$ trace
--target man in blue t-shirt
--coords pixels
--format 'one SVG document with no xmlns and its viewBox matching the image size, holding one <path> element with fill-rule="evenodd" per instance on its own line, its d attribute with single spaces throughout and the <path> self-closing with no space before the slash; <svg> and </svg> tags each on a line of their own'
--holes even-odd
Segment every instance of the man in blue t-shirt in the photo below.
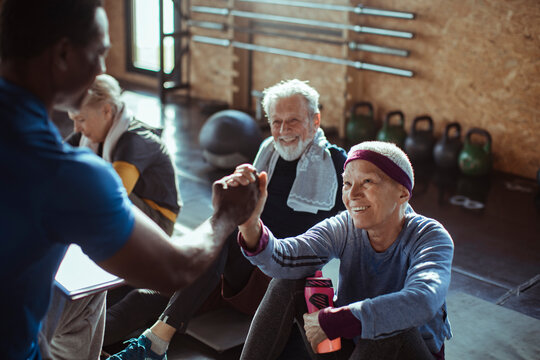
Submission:
<svg viewBox="0 0 540 360">
<path fill-rule="evenodd" d="M 213 197 L 226 201 L 216 201 L 215 214 L 192 235 L 188 234 L 181 242 L 169 241 L 165 233 L 152 221 L 130 203 L 120 180 L 111 166 L 89 151 L 65 145 L 49 117 L 52 110 L 77 110 L 96 76 L 105 70 L 104 61 L 109 47 L 108 22 L 101 0 L 3 0 L 0 16 L 0 116 L 3 128 L 0 134 L 0 239 L 2 247 L 0 254 L 2 329 L 0 344 L 1 359 L 41 359 L 37 344 L 37 335 L 49 304 L 54 276 L 69 243 L 79 244 L 85 253 L 107 271 L 127 280 L 131 285 L 170 292 L 187 285 L 214 260 L 228 233 L 248 217 L 246 213 L 257 197 L 255 187 L 246 187 L 239 192 L 224 189 L 216 183 Z"/>
</svg>

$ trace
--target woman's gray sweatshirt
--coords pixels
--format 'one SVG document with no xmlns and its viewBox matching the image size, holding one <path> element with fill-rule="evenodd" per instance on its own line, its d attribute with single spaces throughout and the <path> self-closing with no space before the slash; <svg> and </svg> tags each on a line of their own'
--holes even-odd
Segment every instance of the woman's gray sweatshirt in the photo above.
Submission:
<svg viewBox="0 0 540 360">
<path fill-rule="evenodd" d="M 445 299 L 450 283 L 453 252 L 453 242 L 449 234 L 439 222 L 418 214 L 409 206 L 405 215 L 405 223 L 397 239 L 386 251 L 378 253 L 372 248 L 365 230 L 355 228 L 347 210 L 319 223 L 300 236 L 282 239 L 276 239 L 268 228 L 264 227 L 261 242 L 267 246 L 254 256 L 245 251 L 246 257 L 270 277 L 296 279 L 311 276 L 332 258 L 340 258 L 339 282 L 335 307 L 348 306 L 355 317 L 361 321 L 362 327 L 361 339 L 377 339 L 391 336 L 406 329 L 417 327 L 432 352 L 438 352 L 446 339 L 450 339 L 452 335 L 447 317 Z"/>
</svg>

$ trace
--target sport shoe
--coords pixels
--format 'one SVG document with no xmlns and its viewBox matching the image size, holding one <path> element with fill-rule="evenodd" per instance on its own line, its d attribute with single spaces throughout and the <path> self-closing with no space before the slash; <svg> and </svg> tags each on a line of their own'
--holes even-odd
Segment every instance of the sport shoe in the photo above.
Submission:
<svg viewBox="0 0 540 360">
<path fill-rule="evenodd" d="M 128 345 L 125 349 L 113 355 L 105 360 L 167 360 L 166 354 L 159 355 L 154 352 L 150 349 L 152 343 L 146 336 L 142 335 L 137 338 L 133 338 L 123 343 L 128 344 Z"/>
</svg>

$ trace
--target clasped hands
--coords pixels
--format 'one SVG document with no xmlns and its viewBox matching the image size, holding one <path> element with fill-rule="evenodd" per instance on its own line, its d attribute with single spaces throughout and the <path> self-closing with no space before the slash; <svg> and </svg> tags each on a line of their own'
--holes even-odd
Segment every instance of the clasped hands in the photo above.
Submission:
<svg viewBox="0 0 540 360">
<path fill-rule="evenodd" d="M 267 175 L 264 171 L 258 174 L 256 169 L 250 164 L 242 164 L 235 169 L 234 173 L 217 180 L 213 185 L 213 205 L 217 214 L 223 213 L 238 225 L 241 231 L 245 237 L 251 230 L 256 229 L 259 223 L 260 216 L 264 208 L 267 196 L 266 183 L 267 185 Z M 318 312 L 304 314 L 304 327 L 308 341 L 316 354 L 318 344 L 327 338 L 325 333 L 320 326 L 318 319 L 319 310 Z"/>
<path fill-rule="evenodd" d="M 260 215 L 266 199 L 266 173 L 257 175 L 256 169 L 251 165 L 245 164 L 237 167 L 234 173 L 214 182 L 213 187 L 212 202 L 214 209 L 214 213 L 216 217 L 225 217 L 238 225 L 245 223 L 252 217 Z"/>
</svg>

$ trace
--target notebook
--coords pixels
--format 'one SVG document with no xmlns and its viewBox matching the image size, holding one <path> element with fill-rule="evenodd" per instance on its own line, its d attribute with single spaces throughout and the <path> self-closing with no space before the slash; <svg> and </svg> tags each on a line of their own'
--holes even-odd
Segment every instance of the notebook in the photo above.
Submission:
<svg viewBox="0 0 540 360">
<path fill-rule="evenodd" d="M 55 285 L 61 290 L 63 294 L 73 300 L 77 299 L 99 292 L 116 287 L 124 283 L 123 279 L 109 273 L 101 268 L 86 255 L 79 246 L 71 243 L 60 265 L 55 277 Z"/>
</svg>

